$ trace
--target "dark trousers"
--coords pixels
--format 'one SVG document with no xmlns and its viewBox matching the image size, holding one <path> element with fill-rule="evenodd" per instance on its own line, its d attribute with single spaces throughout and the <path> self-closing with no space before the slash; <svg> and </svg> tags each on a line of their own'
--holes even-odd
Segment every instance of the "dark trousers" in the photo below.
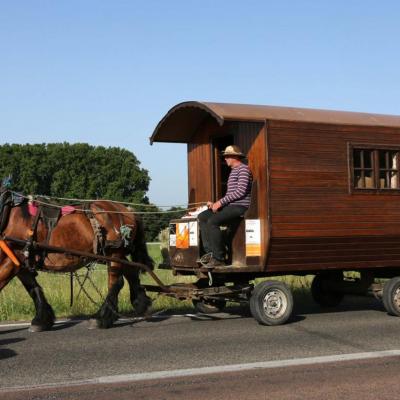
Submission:
<svg viewBox="0 0 400 400">
<path fill-rule="evenodd" d="M 210 209 L 200 213 L 198 217 L 202 242 L 203 243 L 203 247 L 206 253 L 212 252 L 214 258 L 223 262 L 225 258 L 225 246 L 222 233 L 220 227 L 222 225 L 229 225 L 238 222 L 240 217 L 244 214 L 247 209 L 246 207 L 238 206 L 226 206 L 215 213 Z"/>
</svg>

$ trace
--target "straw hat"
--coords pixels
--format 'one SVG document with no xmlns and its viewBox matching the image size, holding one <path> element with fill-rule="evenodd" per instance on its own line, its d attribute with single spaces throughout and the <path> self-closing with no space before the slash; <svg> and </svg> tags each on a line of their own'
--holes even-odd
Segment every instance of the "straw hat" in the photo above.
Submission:
<svg viewBox="0 0 400 400">
<path fill-rule="evenodd" d="M 239 146 L 233 145 L 228 145 L 222 153 L 223 156 L 234 156 L 244 158 L 245 156 L 242 152 Z"/>
</svg>

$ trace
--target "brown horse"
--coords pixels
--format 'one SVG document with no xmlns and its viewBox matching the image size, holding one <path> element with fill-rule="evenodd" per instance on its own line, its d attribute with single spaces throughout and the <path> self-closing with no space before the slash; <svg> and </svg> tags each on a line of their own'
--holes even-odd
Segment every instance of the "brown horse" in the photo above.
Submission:
<svg viewBox="0 0 400 400">
<path fill-rule="evenodd" d="M 17 205 L 13 193 L 3 188 L 0 191 L 0 233 L 2 237 L 11 237 L 24 240 L 34 237 L 36 242 L 78 251 L 93 253 L 100 250 L 102 255 L 125 259 L 130 255 L 132 261 L 144 264 L 152 268 L 153 262 L 147 252 L 141 221 L 123 205 L 108 201 L 95 201 L 85 206 L 76 206 L 71 214 L 58 216 L 56 226 L 51 230 L 45 222 L 45 218 L 41 208 L 37 209 L 38 215 L 37 222 L 26 199 Z M 74 255 L 33 250 L 29 245 L 8 241 L 6 243 L 18 259 L 13 261 L 4 251 L 0 251 L 0 291 L 14 276 L 18 277 L 35 303 L 36 314 L 31 323 L 31 331 L 49 330 L 54 323 L 55 318 L 54 313 L 36 279 L 37 271 L 72 272 L 84 266 L 89 261 Z M 129 284 L 131 302 L 137 316 L 146 312 L 151 303 L 140 283 L 138 268 L 112 261 L 108 266 L 108 293 L 105 301 L 94 316 L 99 328 L 110 328 L 118 318 L 118 295 L 123 286 L 125 278 Z M 121 227 L 129 232 L 123 239 L 121 232 Z"/>
</svg>

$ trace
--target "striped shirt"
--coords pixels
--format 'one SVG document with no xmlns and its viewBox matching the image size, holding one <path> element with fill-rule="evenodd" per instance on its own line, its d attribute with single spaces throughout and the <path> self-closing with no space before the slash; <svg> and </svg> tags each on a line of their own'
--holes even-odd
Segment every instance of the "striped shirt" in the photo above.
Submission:
<svg viewBox="0 0 400 400">
<path fill-rule="evenodd" d="M 230 205 L 241 206 L 248 208 L 250 205 L 251 196 L 252 176 L 251 172 L 249 168 L 246 164 L 241 163 L 240 165 L 232 169 L 229 176 L 227 186 L 227 190 L 226 194 L 220 201 L 221 205 L 224 206 Z"/>
</svg>

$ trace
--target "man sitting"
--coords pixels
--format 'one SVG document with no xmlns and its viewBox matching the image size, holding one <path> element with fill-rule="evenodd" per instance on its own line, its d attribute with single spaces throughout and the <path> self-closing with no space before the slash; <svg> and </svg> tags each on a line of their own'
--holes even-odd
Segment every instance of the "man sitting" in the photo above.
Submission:
<svg viewBox="0 0 400 400">
<path fill-rule="evenodd" d="M 212 255 L 209 261 L 205 266 L 210 267 L 225 266 L 225 246 L 220 226 L 231 223 L 241 217 L 250 205 L 251 196 L 252 176 L 250 169 L 242 161 L 245 156 L 237 145 L 231 145 L 226 147 L 222 154 L 227 164 L 231 169 L 227 185 L 227 191 L 225 196 L 214 203 L 209 201 L 207 202 L 208 210 L 201 213 L 198 217 L 203 247 L 206 253 L 211 253 Z"/>
</svg>

